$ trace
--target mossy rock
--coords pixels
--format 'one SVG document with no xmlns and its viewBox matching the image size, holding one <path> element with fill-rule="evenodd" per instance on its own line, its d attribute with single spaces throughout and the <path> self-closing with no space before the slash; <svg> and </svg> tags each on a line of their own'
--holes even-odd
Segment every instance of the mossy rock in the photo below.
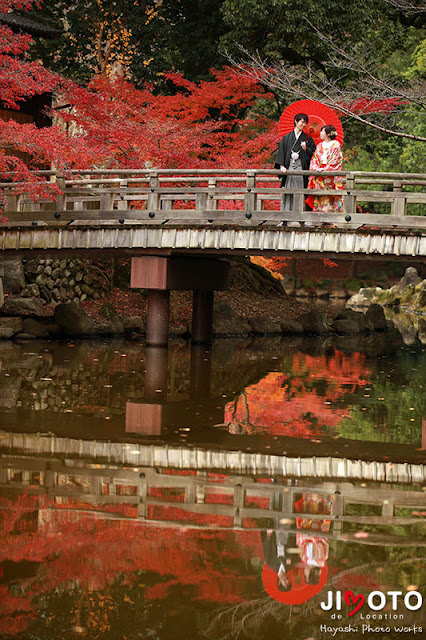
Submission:
<svg viewBox="0 0 426 640">
<path fill-rule="evenodd" d="M 118 315 L 113 305 L 108 301 L 104 301 L 99 309 L 99 315 L 103 318 L 108 321 L 111 321 L 116 319 Z"/>
<path fill-rule="evenodd" d="M 400 297 L 393 292 L 389 290 L 384 290 L 381 292 L 376 294 L 375 301 L 380 303 L 381 305 L 390 306 L 399 306 L 400 302 Z"/>
<path fill-rule="evenodd" d="M 413 294 L 410 306 L 417 310 L 423 310 L 426 306 L 426 280 L 421 283 L 421 284 L 416 286 Z"/>
<path fill-rule="evenodd" d="M 401 296 L 401 304 L 411 306 L 411 303 L 416 289 L 414 285 L 410 284 L 405 287 Z"/>
</svg>

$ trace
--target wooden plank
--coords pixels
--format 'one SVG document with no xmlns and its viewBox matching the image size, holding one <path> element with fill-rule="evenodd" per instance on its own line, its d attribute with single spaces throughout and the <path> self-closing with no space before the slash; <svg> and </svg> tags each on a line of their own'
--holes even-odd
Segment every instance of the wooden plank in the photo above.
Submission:
<svg viewBox="0 0 426 640">
<path fill-rule="evenodd" d="M 252 187 L 250 193 L 261 194 L 265 197 L 269 195 L 272 200 L 284 193 L 307 195 L 315 195 L 356 196 L 358 200 L 374 199 L 378 201 L 392 201 L 400 197 L 407 198 L 413 202 L 426 202 L 426 193 L 412 191 L 404 191 L 402 196 L 399 192 L 358 189 L 330 189 L 326 190 L 318 189 L 298 189 L 266 187 Z M 233 187 L 219 187 L 212 182 L 210 188 L 198 187 L 171 188 L 161 187 L 155 189 L 163 198 L 167 196 L 177 199 L 183 197 L 194 197 L 200 193 L 207 193 L 219 198 L 226 195 L 242 197 L 248 193 L 244 187 L 237 189 Z M 129 187 L 121 189 L 92 189 L 64 190 L 68 198 L 76 197 L 81 198 L 81 196 L 94 197 L 106 193 L 112 193 L 121 196 L 127 196 L 152 193 L 152 188 L 140 188 Z"/>
<path fill-rule="evenodd" d="M 316 231 L 315 225 L 330 223 L 344 230 L 349 226 L 357 225 L 361 228 L 402 229 L 409 231 L 426 228 L 426 217 L 420 216 L 410 216 L 400 217 L 383 214 L 352 214 L 350 221 L 346 221 L 344 215 L 307 212 L 254 211 L 250 220 L 246 218 L 244 210 L 218 210 L 174 209 L 169 211 L 161 210 L 152 211 L 150 216 L 148 210 L 123 209 L 119 210 L 77 210 L 57 212 L 51 211 L 38 212 L 35 219 L 34 212 L 16 211 L 9 211 L 7 215 L 8 220 L 1 227 L 6 228 L 19 225 L 32 227 L 36 221 L 39 225 L 73 221 L 80 224 L 90 224 L 104 222 L 114 222 L 118 224 L 119 220 L 159 224 L 163 223 L 167 220 L 168 225 L 192 224 L 207 225 L 210 219 L 215 225 L 226 224 L 234 224 L 245 227 L 249 224 L 276 224 L 281 221 L 288 222 L 297 222 L 302 219 L 312 226 L 311 233 Z"/>
<path fill-rule="evenodd" d="M 359 178 L 355 180 L 355 184 L 374 184 L 391 185 L 393 186 L 395 181 L 393 179 Z M 426 181 L 424 180 L 400 179 L 402 186 L 422 186 L 426 187 Z"/>
<path fill-rule="evenodd" d="M 20 197 L 17 193 L 16 195 L 6 195 L 5 198 L 5 207 L 4 209 L 6 214 L 10 211 L 15 211 L 13 210 L 19 211 L 20 209 Z"/>
<path fill-rule="evenodd" d="M 123 182 L 122 178 L 118 177 L 116 178 L 95 178 L 89 179 L 73 180 L 65 179 L 65 185 L 68 189 L 74 185 L 106 185 L 112 184 L 115 185 L 119 185 Z M 123 181 L 127 183 L 127 180 Z M 145 181 L 148 182 L 148 179 Z"/>
<path fill-rule="evenodd" d="M 357 189 L 349 187 L 342 189 L 331 189 L 327 190 L 315 189 L 294 189 L 283 187 L 275 186 L 277 187 L 249 187 L 253 193 L 257 193 L 274 194 L 274 193 L 321 194 L 333 193 L 337 195 L 345 195 L 348 190 L 355 193 L 361 197 L 369 197 L 369 196 L 394 198 L 394 191 Z M 205 192 L 221 195 L 227 193 L 236 193 L 245 194 L 247 190 L 246 186 L 242 184 L 238 187 L 226 186 L 217 186 L 217 180 L 215 180 L 216 184 L 214 187 L 196 187 L 192 186 L 178 187 L 170 187 L 158 186 L 155 190 L 162 194 L 195 194 Z M 107 193 L 128 194 L 151 193 L 152 186 L 142 187 L 129 185 L 129 181 L 120 181 L 127 183 L 127 186 L 117 187 L 71 188 L 64 188 L 64 192 L 69 196 L 96 195 Z M 413 191 L 403 191 L 404 196 L 421 197 L 426 196 L 425 193 Z M 23 195 L 31 201 L 30 193 Z M 9 192 L 14 192 L 9 188 Z M 396 197 L 400 197 L 399 193 Z"/>
<path fill-rule="evenodd" d="M 417 539 L 410 542 L 406 537 L 378 534 L 370 534 L 367 542 L 363 539 L 351 538 L 351 534 L 344 534 L 338 535 L 323 532 L 320 536 L 330 539 L 350 541 L 353 544 L 375 546 L 426 546 Z M 215 530 L 232 530 L 233 527 L 219 526 L 211 523 L 199 524 L 194 524 L 186 521 L 174 520 L 163 520 L 156 518 L 150 518 L 144 521 L 146 526 L 168 528 L 175 530 L 180 527 L 196 531 Z M 127 522 L 132 521 L 137 521 L 138 517 L 125 516 L 100 509 L 68 508 L 61 506 L 60 511 L 68 513 L 78 514 L 104 520 L 111 520 Z M 249 528 L 251 532 L 259 532 L 268 530 L 269 526 L 255 526 L 245 527 L 243 522 L 244 528 Z M 300 533 L 300 530 L 290 528 L 288 533 Z M 58 509 L 54 505 L 53 509 Z"/>
<path fill-rule="evenodd" d="M 122 176 L 148 176 L 152 170 L 146 169 L 73 169 L 66 171 L 66 176 L 73 176 L 93 175 L 109 176 L 113 175 Z M 177 175 L 181 176 L 232 175 L 241 175 L 245 170 L 234 169 L 157 169 L 159 176 L 168 176 Z M 426 180 L 426 174 L 422 173 L 408 173 L 355 171 L 352 171 L 354 177 L 365 177 L 374 176 L 378 178 L 403 179 L 409 177 L 416 179 Z M 273 169 L 256 169 L 256 175 L 261 176 L 267 175 L 274 176 L 278 176 L 280 171 Z M 57 172 L 50 170 L 39 170 L 34 172 L 35 175 L 56 177 Z M 323 172 L 322 175 L 335 174 L 344 175 L 348 173 L 344 171 L 338 172 Z M 297 172 L 302 175 L 309 175 L 314 172 L 305 171 Z M 12 171 L 4 173 L 11 177 L 17 173 Z"/>
<path fill-rule="evenodd" d="M 10 477 L 8 481 L 2 480 L 0 488 L 4 490 L 11 486 L 25 488 L 30 486 L 38 493 L 54 496 L 72 495 L 96 504 L 96 499 L 101 496 L 102 484 L 109 485 L 109 494 L 102 497 L 102 502 L 121 503 L 137 503 L 137 496 L 144 498 L 144 502 L 166 506 L 178 506 L 194 511 L 208 513 L 216 507 L 209 503 L 205 503 L 206 492 L 217 495 L 229 496 L 229 485 L 208 482 L 205 477 L 187 478 L 186 484 L 179 482 L 168 484 L 161 482 L 161 476 L 157 476 L 152 483 L 152 475 L 148 472 L 146 479 L 144 474 L 135 471 L 131 479 L 127 476 L 122 477 L 119 469 L 104 469 L 102 474 L 87 474 L 87 468 L 77 468 L 71 470 L 66 467 L 54 471 L 50 470 L 45 473 L 45 481 L 40 484 L 31 485 L 30 471 L 25 471 L 25 466 L 14 465 L 11 473 L 18 472 L 23 480 L 17 482 L 15 477 Z M 319 491 L 302 487 L 292 487 L 291 503 L 281 503 L 279 498 L 286 496 L 285 487 L 276 484 L 271 495 L 272 500 L 269 508 L 262 508 L 245 506 L 246 486 L 244 477 L 239 477 L 233 486 L 234 496 L 233 505 L 219 502 L 222 515 L 234 516 L 236 508 L 241 518 L 248 517 L 255 518 L 291 516 L 304 516 L 294 512 L 294 498 L 304 492 Z M 382 515 L 345 515 L 335 500 L 330 520 L 376 524 L 422 524 L 426 519 L 415 516 L 395 516 L 395 504 L 402 504 L 398 497 L 399 490 L 393 490 L 389 492 L 389 498 L 384 500 L 379 494 L 376 500 L 351 501 L 346 499 L 346 504 L 361 504 L 375 506 L 382 506 Z M 185 502 L 189 507 L 184 507 L 175 501 L 154 497 L 148 497 L 148 488 L 185 488 Z M 423 509 L 425 504 L 424 496 L 418 496 L 418 491 L 415 496 L 403 501 L 406 508 Z M 58 485 L 58 478 L 65 475 L 72 484 L 76 479 L 80 482 L 86 478 L 87 489 L 83 490 L 78 484 Z M 131 488 L 137 488 L 137 494 L 117 494 L 115 489 L 119 484 Z M 325 514 L 309 514 L 309 518 L 315 520 L 324 520 Z M 259 496 L 262 492 L 256 491 L 254 495 Z M 120 475 L 112 477 L 113 472 Z M 342 499 L 347 497 L 342 494 Z"/>
<path fill-rule="evenodd" d="M 218 200 L 214 196 L 212 192 L 216 192 L 216 188 L 217 182 L 215 178 L 209 178 L 208 182 L 208 186 L 207 205 L 208 214 L 207 218 L 210 220 L 215 219 L 213 215 L 216 211 L 218 207 Z"/>
<path fill-rule="evenodd" d="M 402 181 L 395 181 L 393 187 L 394 199 L 391 206 L 391 215 L 400 216 L 405 216 L 407 211 L 407 199 L 402 192 Z"/>
<path fill-rule="evenodd" d="M 147 445 L 131 445 L 138 449 L 138 463 L 140 467 L 155 466 L 167 468 L 225 470 L 241 473 L 240 469 L 244 469 L 243 474 L 249 477 L 253 472 L 253 455 L 248 452 L 243 453 L 218 449 L 208 450 L 208 460 L 201 460 L 200 456 L 203 450 L 198 447 Z M 39 457 L 46 456 L 50 458 L 66 455 L 68 459 L 76 458 L 79 463 L 87 457 L 98 463 L 105 464 L 107 443 L 73 438 L 64 438 L 40 434 L 28 434 L 0 431 L 0 444 L 4 450 L 10 451 L 10 455 L 21 455 L 22 450 L 27 455 L 31 452 Z M 370 470 L 372 466 L 371 462 L 363 464 L 360 460 L 308 457 L 304 461 L 308 466 L 304 472 L 304 479 L 315 474 L 315 482 L 319 482 L 326 477 L 328 483 L 337 482 L 339 487 L 350 481 L 368 480 L 369 486 L 377 486 L 371 478 Z M 424 482 L 426 468 L 425 464 L 407 463 L 403 464 L 393 461 L 391 455 L 388 462 L 381 463 L 383 474 L 382 482 L 390 483 L 411 484 L 414 478 L 416 482 Z M 284 456 L 265 455 L 265 460 L 255 473 L 272 473 L 276 475 L 295 475 L 300 479 L 300 470 L 296 469 L 296 475 L 291 471 L 297 459 Z M 116 450 L 108 448 L 108 463 L 134 466 L 136 457 L 128 451 L 127 445 L 116 444 Z M 164 455 L 156 456 L 161 451 Z"/>
<path fill-rule="evenodd" d="M 251 476 L 227 475 L 221 483 L 205 475 L 185 476 L 166 474 L 149 467 L 139 467 L 135 469 L 119 468 L 110 468 L 106 463 L 95 467 L 84 467 L 77 461 L 69 460 L 66 464 L 58 459 L 46 458 L 21 458 L 5 454 L 1 460 L 4 471 L 38 473 L 42 476 L 42 484 L 52 486 L 47 476 L 49 472 L 55 478 L 60 474 L 65 474 L 71 477 L 90 478 L 97 477 L 108 483 L 138 485 L 142 476 L 150 487 L 175 487 L 182 488 L 202 483 L 210 493 L 232 495 L 237 485 L 244 489 L 246 496 L 278 496 L 275 501 L 277 511 L 289 512 L 295 498 L 304 493 L 317 493 L 323 495 L 335 494 L 344 498 L 345 504 L 383 505 L 384 501 L 392 501 L 395 507 L 401 506 L 405 507 L 422 508 L 426 505 L 426 493 L 421 491 L 397 489 L 382 483 L 362 485 L 351 482 L 323 482 L 312 479 L 300 479 L 297 486 L 288 486 L 285 482 L 270 484 L 255 482 Z M 281 496 L 289 499 L 279 506 Z M 335 501 L 334 515 L 339 511 Z M 317 514 L 318 518 L 322 518 L 324 514 Z M 343 513 L 341 508 L 339 513 Z"/>
<path fill-rule="evenodd" d="M 124 197 L 121 193 L 121 191 L 126 189 L 128 185 L 128 181 L 126 180 L 120 180 L 120 194 L 114 196 L 114 201 L 116 203 L 117 209 L 119 211 L 127 209 L 127 205 L 124 199 Z M 114 202 L 113 204 L 114 207 Z"/>
</svg>

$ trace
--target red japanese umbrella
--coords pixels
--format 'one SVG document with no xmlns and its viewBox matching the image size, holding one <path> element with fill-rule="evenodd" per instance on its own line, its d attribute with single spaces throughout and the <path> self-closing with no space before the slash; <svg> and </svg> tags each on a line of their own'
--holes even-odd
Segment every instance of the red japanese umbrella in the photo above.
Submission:
<svg viewBox="0 0 426 640">
<path fill-rule="evenodd" d="M 301 100 L 293 103 L 286 108 L 282 114 L 279 121 L 279 133 L 280 139 L 285 135 L 294 129 L 294 117 L 299 113 L 306 113 L 309 118 L 309 122 L 303 131 L 312 138 L 317 146 L 321 140 L 320 135 L 321 128 L 326 125 L 333 125 L 337 133 L 337 139 L 342 145 L 343 139 L 343 128 L 339 119 L 334 111 L 320 102 L 311 100 Z"/>
<path fill-rule="evenodd" d="M 327 566 L 322 567 L 319 582 L 314 585 L 306 583 L 303 573 L 303 567 L 296 567 L 288 571 L 287 575 L 293 585 L 290 591 L 279 591 L 277 584 L 277 573 L 270 568 L 266 563 L 263 568 L 262 579 L 265 590 L 272 598 L 281 603 L 299 605 L 309 600 L 323 589 L 327 580 Z"/>
</svg>

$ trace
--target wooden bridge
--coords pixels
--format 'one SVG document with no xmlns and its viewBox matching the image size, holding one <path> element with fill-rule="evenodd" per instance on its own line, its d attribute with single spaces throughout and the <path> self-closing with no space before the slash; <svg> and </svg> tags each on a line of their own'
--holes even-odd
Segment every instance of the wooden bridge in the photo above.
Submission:
<svg viewBox="0 0 426 640">
<path fill-rule="evenodd" d="M 420 215 L 426 211 L 426 174 L 407 174 L 352 172 L 322 172 L 321 175 L 338 175 L 344 177 L 344 191 L 328 190 L 280 189 L 276 170 L 103 170 L 71 171 L 65 176 L 49 172 L 38 172 L 45 181 L 47 190 L 60 188 L 62 194 L 53 202 L 46 197 L 37 199 L 24 194 L 25 184 L 9 182 L 0 184 L 5 199 L 4 224 L 0 225 L 0 256 L 83 254 L 87 256 L 128 255 L 132 257 L 132 287 L 148 288 L 147 344 L 163 344 L 167 342 L 169 293 L 171 289 L 194 290 L 193 342 L 210 342 L 212 333 L 213 291 L 227 287 L 226 265 L 218 259 L 231 255 L 272 255 L 342 259 L 400 259 L 417 261 L 426 259 L 426 216 Z M 344 195 L 344 214 L 322 214 L 305 211 L 304 200 L 309 195 Z M 293 194 L 293 211 L 281 212 L 281 196 L 285 193 Z M 387 213 L 359 213 L 360 208 L 376 208 L 380 205 Z M 310 172 L 288 172 L 305 175 Z"/>
<path fill-rule="evenodd" d="M 39 433 L 19 433 L 2 430 L 0 434 L 0 453 L 14 456 L 53 456 L 63 459 L 74 460 L 76 464 L 105 464 L 130 468 L 144 467 L 188 471 L 293 478 L 297 479 L 308 477 L 320 480 L 351 480 L 407 485 L 424 483 L 426 478 L 426 467 L 423 453 L 413 462 L 402 462 L 386 459 L 370 459 L 344 457 L 344 455 L 314 455 L 308 450 L 309 442 L 305 441 L 300 444 L 299 449 L 305 449 L 304 455 L 299 454 L 287 455 L 239 450 L 230 447 L 169 444 L 158 442 L 151 443 L 128 440 L 127 442 L 113 442 L 101 440 L 90 440 Z"/>
<path fill-rule="evenodd" d="M 62 193 L 54 202 L 41 198 L 37 200 L 21 192 L 24 188 L 23 183 L 1 183 L 0 187 L 5 197 L 5 220 L 0 237 L 0 252 L 78 251 L 83 252 L 106 250 L 136 254 L 162 250 L 166 253 L 204 251 L 215 254 L 274 252 L 285 254 L 303 253 L 346 256 L 365 255 L 426 257 L 426 218 L 409 213 L 413 209 L 426 211 L 426 174 L 403 174 L 356 172 L 322 172 L 321 175 L 339 175 L 344 178 L 345 190 L 303 190 L 280 189 L 276 170 L 123 170 L 73 171 L 66 177 L 50 172 L 40 172 L 40 176 L 61 189 Z M 343 215 L 305 212 L 304 201 L 308 195 L 343 195 L 346 209 Z M 294 211 L 280 212 L 280 200 L 283 193 L 294 194 Z M 387 210 L 384 214 L 358 212 L 359 207 L 377 207 L 378 203 Z M 288 175 L 310 173 L 289 171 Z M 299 222 L 306 222 L 310 227 L 300 227 Z M 334 225 L 334 229 L 321 226 Z"/>
<path fill-rule="evenodd" d="M 52 507 L 107 519 L 138 520 L 150 524 L 214 529 L 219 528 L 262 530 L 273 527 L 285 526 L 289 532 L 303 530 L 304 518 L 318 524 L 318 535 L 326 538 L 372 545 L 426 546 L 426 542 L 414 533 L 408 537 L 396 535 L 395 525 L 421 525 L 423 521 L 419 515 L 426 507 L 426 497 L 419 487 L 404 488 L 371 480 L 364 482 L 345 479 L 311 477 L 304 475 L 270 478 L 255 474 L 219 473 L 212 471 L 166 469 L 150 466 L 128 466 L 122 463 L 97 463 L 70 458 L 62 459 L 53 453 L 34 458 L 11 455 L 2 457 L 0 471 L 0 495 L 27 493 L 47 497 L 53 500 Z M 332 505 L 330 513 L 303 513 L 295 505 L 304 493 L 330 497 Z M 361 536 L 355 535 L 354 523 L 357 531 L 374 526 L 390 527 L 379 533 L 372 531 Z M 320 527 L 325 520 L 328 527 Z"/>
</svg>

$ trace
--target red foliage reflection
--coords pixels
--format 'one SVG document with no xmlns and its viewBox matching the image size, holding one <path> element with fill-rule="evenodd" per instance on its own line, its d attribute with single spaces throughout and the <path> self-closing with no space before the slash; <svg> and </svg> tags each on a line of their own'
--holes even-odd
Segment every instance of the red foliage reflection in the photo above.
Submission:
<svg viewBox="0 0 426 640">
<path fill-rule="evenodd" d="M 103 590 L 121 575 L 126 575 L 129 581 L 137 571 L 152 572 L 162 577 L 162 582 L 147 589 L 144 596 L 148 599 L 162 598 L 170 587 L 177 584 L 194 586 L 196 592 L 195 599 L 225 604 L 239 603 L 248 585 L 255 582 L 255 576 L 242 575 L 237 565 L 262 554 L 257 533 L 244 531 L 236 533 L 215 528 L 230 525 L 225 516 L 206 514 L 193 514 L 180 510 L 178 506 L 150 505 L 148 517 L 187 523 L 188 527 L 164 526 L 132 520 L 111 520 L 91 514 L 89 505 L 66 499 L 47 500 L 39 496 L 23 495 L 14 500 L 0 498 L 0 566 L 6 561 L 15 563 L 40 562 L 42 568 L 31 577 L 19 580 L 20 594 L 18 598 L 10 584 L 0 585 L 0 633 L 11 635 L 24 631 L 36 614 L 33 607 L 33 600 L 55 591 L 64 591 L 75 583 L 89 592 Z M 137 517 L 136 505 L 112 505 L 92 506 L 93 510 L 100 509 L 126 517 Z M 213 526 L 212 530 L 190 528 L 191 523 Z M 227 562 L 228 557 L 238 561 L 231 564 Z M 86 513 L 78 512 L 84 506 Z"/>
<path fill-rule="evenodd" d="M 224 422 L 228 424 L 230 433 L 265 433 L 276 435 L 306 438 L 326 434 L 331 428 L 335 431 L 343 417 L 349 416 L 349 407 L 337 403 L 344 395 L 368 384 L 369 371 L 363 354 L 357 353 L 347 355 L 335 349 L 332 355 L 311 356 L 300 353 L 295 354 L 289 367 L 292 373 L 272 372 L 256 384 L 249 387 L 232 402 L 226 405 Z"/>
</svg>

